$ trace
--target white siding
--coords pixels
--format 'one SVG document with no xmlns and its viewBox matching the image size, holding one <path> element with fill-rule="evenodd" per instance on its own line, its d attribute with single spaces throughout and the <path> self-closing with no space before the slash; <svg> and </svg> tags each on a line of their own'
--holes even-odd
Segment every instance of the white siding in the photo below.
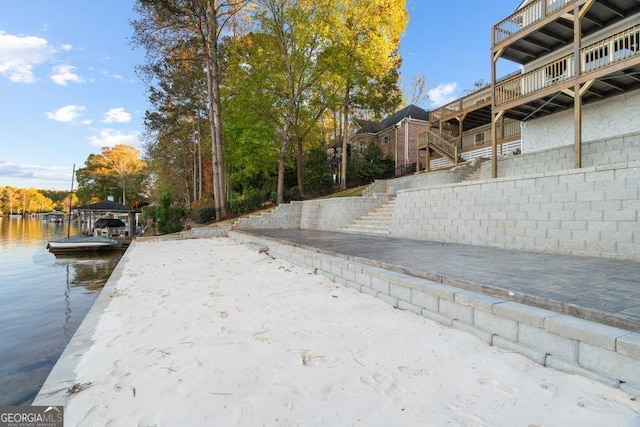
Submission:
<svg viewBox="0 0 640 427">
<path fill-rule="evenodd" d="M 636 120 L 640 115 L 640 89 L 636 91 L 611 98 L 596 103 L 583 106 L 582 131 L 582 141 L 588 141 L 609 138 L 640 131 L 640 120 Z M 574 130 L 573 109 L 567 111 L 538 119 L 524 122 L 522 128 L 522 147 L 523 153 L 528 153 L 574 144 Z"/>
</svg>

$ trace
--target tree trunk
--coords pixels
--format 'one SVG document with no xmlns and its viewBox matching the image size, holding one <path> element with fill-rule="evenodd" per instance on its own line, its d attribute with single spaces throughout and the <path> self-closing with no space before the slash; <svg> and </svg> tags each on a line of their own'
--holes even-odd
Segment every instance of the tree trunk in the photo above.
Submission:
<svg viewBox="0 0 640 427">
<path fill-rule="evenodd" d="M 212 154 L 214 201 L 214 206 L 216 213 L 216 220 L 221 220 L 227 216 L 226 205 L 226 193 L 224 183 L 224 172 L 222 162 L 221 121 L 220 103 L 219 80 L 219 72 L 217 58 L 217 1 L 207 1 L 207 34 L 206 47 L 207 87 L 209 102 L 209 117 L 210 129 L 212 140 Z"/>
<path fill-rule="evenodd" d="M 301 194 L 304 195 L 303 174 L 303 162 L 304 164 L 303 154 L 302 139 L 295 135 L 294 138 L 294 144 L 296 152 L 296 161 L 297 181 L 299 189 Z"/>
<path fill-rule="evenodd" d="M 289 118 L 285 117 L 283 132 L 280 146 L 278 162 L 278 168 L 277 191 L 277 201 L 276 201 L 278 205 L 284 203 L 284 183 L 285 167 L 286 151 L 288 144 L 289 122 Z"/>
<path fill-rule="evenodd" d="M 340 190 L 346 190 L 347 186 L 347 155 L 348 151 L 347 149 L 348 141 L 347 143 L 348 135 L 348 126 L 349 108 L 350 88 L 351 88 L 348 82 L 345 89 L 345 94 L 343 110 L 343 114 L 344 116 L 342 125 L 343 125 L 342 139 L 341 156 L 341 175 Z"/>
</svg>

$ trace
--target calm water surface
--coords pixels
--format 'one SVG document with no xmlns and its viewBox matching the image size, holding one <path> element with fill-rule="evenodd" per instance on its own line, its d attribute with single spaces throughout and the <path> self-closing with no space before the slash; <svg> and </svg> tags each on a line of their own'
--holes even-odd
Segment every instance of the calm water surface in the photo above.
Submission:
<svg viewBox="0 0 640 427">
<path fill-rule="evenodd" d="M 67 225 L 50 223 L 37 219 L 14 219 L 0 216 L 0 405 L 30 404 L 68 342 L 80 324 L 121 257 L 119 253 L 87 257 L 55 256 L 46 250 L 46 243 L 52 236 L 67 237 Z M 71 236 L 76 234 L 72 223 Z"/>
</svg>

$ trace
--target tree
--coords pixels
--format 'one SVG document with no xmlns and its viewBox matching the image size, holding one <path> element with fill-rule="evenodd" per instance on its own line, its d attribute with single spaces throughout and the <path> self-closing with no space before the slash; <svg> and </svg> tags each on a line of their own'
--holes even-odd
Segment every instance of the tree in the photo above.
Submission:
<svg viewBox="0 0 640 427">
<path fill-rule="evenodd" d="M 3 188 L 2 193 L 2 208 L 3 212 L 8 212 L 12 215 L 19 210 L 17 203 L 17 195 L 18 189 L 8 186 Z"/>
<path fill-rule="evenodd" d="M 368 112 L 372 112 L 374 120 L 381 120 L 384 116 L 392 114 L 397 111 L 403 101 L 401 88 L 399 86 L 401 61 L 401 57 L 395 51 L 392 56 L 397 58 L 387 72 L 382 75 L 374 76 L 367 79 L 366 84 L 362 84 L 355 87 L 351 100 L 351 110 L 359 116 L 366 116 Z"/>
<path fill-rule="evenodd" d="M 140 152 L 134 147 L 122 144 L 109 149 L 103 149 L 103 157 L 106 161 L 105 168 L 118 180 L 122 193 L 122 204 L 126 205 L 127 201 L 126 197 L 127 185 L 135 182 L 140 189 L 147 164 L 140 158 Z"/>
<path fill-rule="evenodd" d="M 328 69 L 325 52 L 327 45 L 326 40 L 322 36 L 322 30 L 326 27 L 327 5 L 320 2 L 301 0 L 261 0 L 256 15 L 261 29 L 266 35 L 265 40 L 270 41 L 270 47 L 273 53 L 270 67 L 271 71 L 279 76 L 274 80 L 280 100 L 281 132 L 278 159 L 277 203 L 284 202 L 284 187 L 287 149 L 294 148 L 297 167 L 298 185 L 303 192 L 302 168 L 303 164 L 303 140 L 319 120 L 327 106 L 326 98 L 323 94 L 322 78 Z"/>
<path fill-rule="evenodd" d="M 429 97 L 427 85 L 426 81 L 426 77 L 422 74 L 415 74 L 412 78 L 409 88 L 407 103 L 412 104 L 419 106 L 423 106 L 427 102 L 429 101 Z"/>
<path fill-rule="evenodd" d="M 348 182 L 352 184 L 359 185 L 371 182 L 376 179 L 381 178 L 388 178 L 393 176 L 394 172 L 394 161 L 388 158 L 385 158 L 384 153 L 378 144 L 372 142 L 367 144 L 362 152 L 358 150 L 351 151 L 348 167 Z"/>
<path fill-rule="evenodd" d="M 248 4 L 250 0 L 138 0 L 138 11 L 144 16 L 141 20 L 134 22 L 136 40 L 146 47 L 148 52 L 154 52 L 165 60 L 185 60 L 181 53 L 185 52 L 183 41 L 194 42 L 197 56 L 189 59 L 203 61 L 206 74 L 207 106 L 212 147 L 212 164 L 215 216 L 219 220 L 227 216 L 225 180 L 223 162 L 221 126 L 222 127 L 220 89 L 219 41 L 226 24 L 232 19 Z"/>
<path fill-rule="evenodd" d="M 121 144 L 112 148 L 104 147 L 101 155 L 91 154 L 85 163 L 85 167 L 77 170 L 76 177 L 79 185 L 78 192 L 84 200 L 98 197 L 103 198 L 110 195 L 114 189 L 121 188 L 121 204 L 127 204 L 127 190 L 135 202 L 140 202 L 144 196 L 145 190 L 144 182 L 146 177 L 146 162 L 140 159 L 140 153 L 136 148 Z"/>
<path fill-rule="evenodd" d="M 213 200 L 213 182 L 210 162 L 202 162 L 202 158 L 211 155 L 210 133 L 200 131 L 207 128 L 207 120 L 202 118 L 202 111 L 206 110 L 206 96 L 204 71 L 198 61 L 189 60 L 196 55 L 190 52 L 193 48 L 188 44 L 182 47 L 186 50 L 182 55 L 185 59 L 154 63 L 137 69 L 145 78 L 155 83 L 149 89 L 149 99 L 154 109 L 145 113 L 145 132 L 143 136 L 146 160 L 153 176 L 156 197 L 167 186 L 171 187 L 175 196 L 186 208 L 190 208 L 191 202 L 203 198 Z"/>
<path fill-rule="evenodd" d="M 331 23 L 326 28 L 326 36 L 332 43 L 333 70 L 342 79 L 343 118 L 342 143 L 342 158 L 347 159 L 347 139 L 349 135 L 349 121 L 352 92 L 355 88 L 367 86 L 372 79 L 380 78 L 396 66 L 399 60 L 397 53 L 400 37 L 407 25 L 408 15 L 406 8 L 406 0 L 321 0 L 335 12 L 331 15 Z M 341 188 L 346 189 L 347 162 L 343 160 L 341 170 Z"/>
<path fill-rule="evenodd" d="M 113 196 L 113 190 L 118 188 L 118 183 L 112 174 L 106 174 L 102 167 L 104 162 L 101 154 L 90 154 L 85 162 L 85 166 L 76 170 L 76 180 L 78 184 L 78 188 L 76 193 L 80 203 L 89 203 L 100 200 L 103 200 L 110 196 Z M 68 203 L 65 207 L 68 208 Z"/>
<path fill-rule="evenodd" d="M 318 196 L 328 193 L 333 184 L 333 180 L 327 161 L 327 156 L 326 151 L 319 147 L 315 147 L 310 150 L 304 171 L 304 182 L 306 190 L 310 195 Z"/>
<path fill-rule="evenodd" d="M 471 89 L 465 89 L 464 92 L 466 94 L 470 94 L 479 90 L 487 86 L 490 83 L 485 82 L 482 78 L 481 79 L 475 82 L 474 81 L 473 88 Z"/>
<path fill-rule="evenodd" d="M 223 122 L 223 135 L 226 143 L 225 150 L 226 171 L 230 191 L 240 195 L 247 190 L 260 188 L 268 194 L 276 189 L 272 178 L 277 176 L 278 160 L 278 137 L 281 120 L 280 97 L 276 88 L 280 87 L 279 76 L 272 68 L 273 58 L 269 36 L 260 32 L 249 34 L 228 39 L 223 48 L 225 55 L 225 83 L 222 90 Z"/>
<path fill-rule="evenodd" d="M 159 199 L 158 205 L 155 210 L 156 221 L 157 229 L 160 234 L 174 233 L 182 230 L 182 220 L 184 217 L 184 211 L 178 207 L 174 206 L 172 194 L 169 188 L 164 190 Z"/>
</svg>

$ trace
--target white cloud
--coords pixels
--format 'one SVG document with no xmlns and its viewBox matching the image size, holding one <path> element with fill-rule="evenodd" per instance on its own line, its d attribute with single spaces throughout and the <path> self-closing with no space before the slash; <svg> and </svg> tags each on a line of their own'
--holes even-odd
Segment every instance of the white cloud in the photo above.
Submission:
<svg viewBox="0 0 640 427">
<path fill-rule="evenodd" d="M 33 72 L 35 67 L 45 62 L 52 56 L 53 50 L 49 45 L 46 39 L 33 36 L 19 36 L 8 34 L 4 31 L 0 31 L 0 76 L 6 76 L 11 82 L 18 83 L 34 83 L 36 79 Z"/>
<path fill-rule="evenodd" d="M 107 111 L 102 121 L 106 123 L 128 123 L 131 119 L 131 115 L 127 112 L 121 107 L 113 108 Z"/>
<path fill-rule="evenodd" d="M 72 174 L 72 170 L 68 167 L 19 164 L 9 161 L 0 160 L 0 180 L 3 184 L 21 188 L 56 189 L 68 189 L 70 184 L 70 178 Z"/>
<path fill-rule="evenodd" d="M 63 122 L 67 123 L 74 122 L 79 118 L 86 109 L 84 106 L 74 105 L 67 105 L 51 112 L 47 112 L 45 113 L 48 118 L 56 121 Z"/>
<path fill-rule="evenodd" d="M 119 144 L 123 144 L 133 146 L 140 144 L 138 143 L 139 132 L 124 133 L 110 128 L 106 128 L 101 130 L 97 136 L 88 137 L 88 139 L 93 146 L 100 147 L 113 147 Z"/>
<path fill-rule="evenodd" d="M 72 50 L 72 45 L 68 44 L 64 44 L 62 45 L 61 46 L 61 50 L 68 52 Z"/>
<path fill-rule="evenodd" d="M 57 84 L 64 86 L 68 86 L 68 82 L 82 83 L 84 80 L 74 72 L 76 67 L 69 65 L 60 65 L 52 68 L 52 73 L 50 77 L 52 81 Z"/>
<path fill-rule="evenodd" d="M 109 71 L 104 69 L 102 70 L 101 71 L 102 75 L 109 78 L 113 78 L 118 80 L 122 80 L 123 78 L 123 76 L 119 74 L 113 73 L 112 73 Z"/>
<path fill-rule="evenodd" d="M 458 98 L 457 91 L 458 84 L 454 82 L 455 83 L 450 83 L 439 85 L 435 87 L 428 90 L 429 99 L 434 106 L 439 107 L 444 105 Z"/>
</svg>

